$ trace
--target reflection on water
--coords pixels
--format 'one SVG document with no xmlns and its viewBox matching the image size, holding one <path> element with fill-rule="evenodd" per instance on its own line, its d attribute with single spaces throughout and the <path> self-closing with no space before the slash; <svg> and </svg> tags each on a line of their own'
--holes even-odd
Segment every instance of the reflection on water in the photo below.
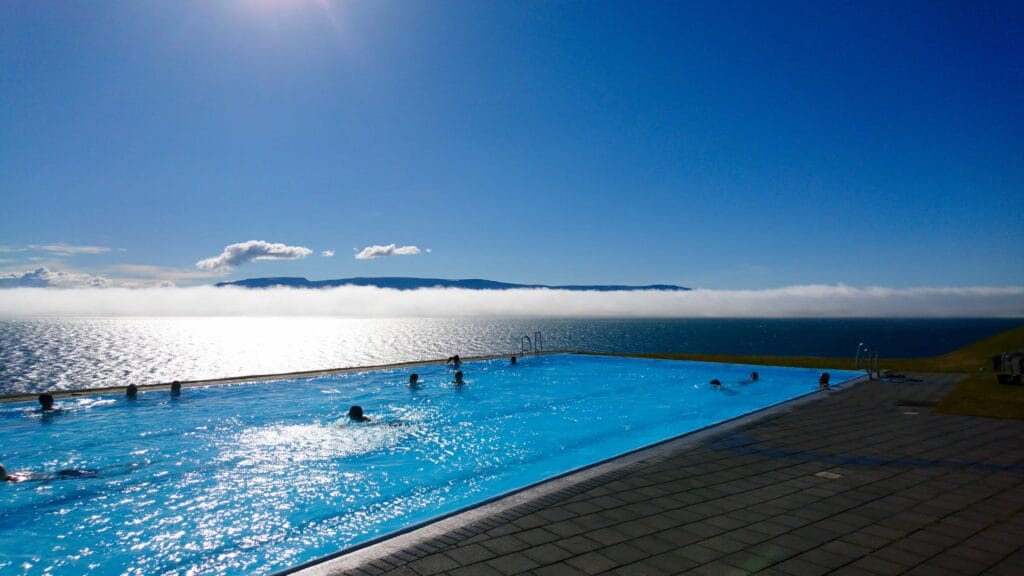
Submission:
<svg viewBox="0 0 1024 576">
<path fill-rule="evenodd" d="M 213 318 L 192 317 L 186 318 L 89 318 L 0 321 L 0 394 L 189 380 L 381 364 L 448 357 L 454 353 L 466 356 L 519 351 L 522 336 L 542 332 L 545 349 L 578 349 L 601 352 L 697 352 L 852 357 L 858 342 L 867 342 L 886 356 L 921 356 L 939 354 L 1020 323 L 1013 320 L 742 320 L 702 319 L 644 320 L 586 319 L 362 319 L 307 317 L 269 318 L 221 317 Z"/>
</svg>

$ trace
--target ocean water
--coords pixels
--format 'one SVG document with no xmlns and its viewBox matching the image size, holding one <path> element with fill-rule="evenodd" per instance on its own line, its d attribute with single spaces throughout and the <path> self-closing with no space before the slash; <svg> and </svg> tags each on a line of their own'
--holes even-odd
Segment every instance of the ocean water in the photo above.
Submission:
<svg viewBox="0 0 1024 576">
<path fill-rule="evenodd" d="M 281 381 L 184 389 L 179 397 L 164 390 L 145 391 L 132 401 L 121 394 L 62 399 L 56 412 L 41 413 L 33 402 L 0 404 L 0 457 L 9 470 L 33 472 L 42 478 L 0 486 L 0 574 L 68 576 L 262 574 L 294 565 L 589 464 L 816 390 L 819 370 L 572 355 L 529 356 L 513 367 L 506 359 L 465 363 L 466 385 L 453 386 L 451 369 L 437 364 L 415 368 L 422 382 L 415 390 L 407 385 L 408 370 L 387 369 Z M 362 405 L 373 422 L 354 424 L 345 415 L 350 404 Z M 834 384 L 858 374 L 833 370 Z M 60 470 L 79 470 L 78 477 L 59 478 Z M 708 384 L 714 378 L 723 382 L 719 389 Z M 758 381 L 748 379 L 752 370 L 760 372 Z"/>
<path fill-rule="evenodd" d="M 798 320 L 686 319 L 658 320 L 580 319 L 360 319 L 309 317 L 269 318 L 264 317 L 162 318 L 58 318 L 0 322 L 0 394 L 189 380 L 381 364 L 448 357 L 457 353 L 464 356 L 519 352 L 522 336 L 542 332 L 544 348 L 612 352 L 680 352 L 853 357 L 859 342 L 865 342 L 884 357 L 914 357 L 940 354 L 1020 324 L 1020 320 L 970 319 L 916 320 L 804 319 Z"/>
</svg>

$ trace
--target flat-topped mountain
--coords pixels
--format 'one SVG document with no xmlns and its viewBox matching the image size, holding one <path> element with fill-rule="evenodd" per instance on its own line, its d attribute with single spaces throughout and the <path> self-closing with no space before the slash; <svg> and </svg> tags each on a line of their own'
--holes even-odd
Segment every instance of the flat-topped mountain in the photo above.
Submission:
<svg viewBox="0 0 1024 576">
<path fill-rule="evenodd" d="M 327 288 L 343 286 L 370 286 L 403 290 L 440 287 L 445 288 L 457 288 L 477 290 L 500 290 L 538 288 L 578 291 L 633 291 L 640 290 L 685 291 L 689 288 L 674 285 L 660 284 L 641 286 L 615 285 L 566 285 L 556 286 L 537 284 L 519 284 L 480 279 L 460 279 L 456 280 L 429 278 L 397 277 L 361 277 L 314 281 L 299 277 L 268 277 L 216 283 L 217 287 L 232 286 L 251 288 L 285 287 L 306 288 Z"/>
</svg>

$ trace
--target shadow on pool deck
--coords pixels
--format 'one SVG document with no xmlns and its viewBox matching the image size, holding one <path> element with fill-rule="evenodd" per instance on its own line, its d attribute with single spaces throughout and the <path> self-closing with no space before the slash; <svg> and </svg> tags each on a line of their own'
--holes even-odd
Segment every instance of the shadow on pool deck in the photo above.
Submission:
<svg viewBox="0 0 1024 576">
<path fill-rule="evenodd" d="M 867 382 L 740 425 L 686 437 L 526 491 L 301 571 L 305 576 L 331 574 L 425 576 L 433 574 L 644 575 L 678 574 L 739 575 L 899 574 L 940 576 L 950 574 L 1024 575 L 1024 422 L 937 414 L 930 409 L 959 379 L 953 374 L 924 374 L 920 383 Z"/>
</svg>

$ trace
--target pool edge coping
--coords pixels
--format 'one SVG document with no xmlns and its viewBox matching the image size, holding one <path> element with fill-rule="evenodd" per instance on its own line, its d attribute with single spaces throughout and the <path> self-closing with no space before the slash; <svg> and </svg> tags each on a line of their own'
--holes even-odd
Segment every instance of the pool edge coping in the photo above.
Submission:
<svg viewBox="0 0 1024 576">
<path fill-rule="evenodd" d="M 462 508 L 421 521 L 326 555 L 283 569 L 270 572 L 270 576 L 342 576 L 361 566 L 399 552 L 414 549 L 437 538 L 482 522 L 488 518 L 509 513 L 520 507 L 608 475 L 627 472 L 635 466 L 657 463 L 676 451 L 692 448 L 716 437 L 766 418 L 787 413 L 798 407 L 850 389 L 854 386 L 871 380 L 868 375 L 862 375 L 744 414 L 619 454 L 494 496 Z M 464 537 L 469 538 L 490 529 L 486 528 Z"/>
</svg>

